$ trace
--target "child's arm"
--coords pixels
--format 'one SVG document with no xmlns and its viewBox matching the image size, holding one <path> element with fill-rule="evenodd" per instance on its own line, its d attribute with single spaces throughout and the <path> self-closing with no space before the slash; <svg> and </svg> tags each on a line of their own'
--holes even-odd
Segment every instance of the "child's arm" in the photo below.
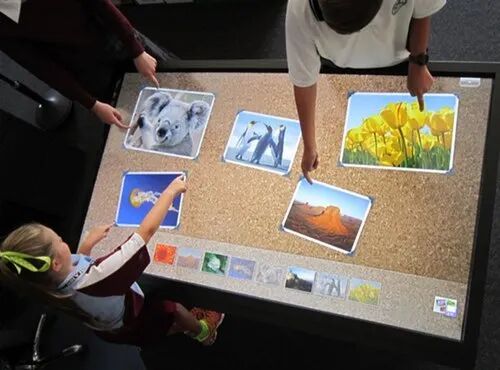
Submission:
<svg viewBox="0 0 500 370">
<path fill-rule="evenodd" d="M 112 252 L 107 255 L 96 259 L 94 263 L 86 274 L 86 279 L 79 285 L 78 290 L 83 293 L 97 296 L 120 295 L 126 293 L 148 265 L 150 261 L 150 257 L 146 245 L 157 230 L 167 213 L 175 197 L 181 193 L 186 191 L 186 183 L 182 175 L 173 181 L 164 191 L 154 206 L 144 219 L 137 231 L 127 241 Z"/>
<path fill-rule="evenodd" d="M 106 238 L 111 228 L 115 224 L 110 224 L 106 225 L 102 225 L 94 228 L 90 230 L 85 239 L 78 249 L 78 253 L 90 256 L 91 251 L 93 247 L 103 239 Z"/>
<path fill-rule="evenodd" d="M 146 216 L 137 231 L 144 241 L 146 245 L 155 233 L 164 219 L 174 199 L 180 194 L 187 190 L 186 184 L 184 176 L 179 176 L 165 189 L 154 206 Z"/>
<path fill-rule="evenodd" d="M 410 94 L 417 97 L 421 112 L 424 108 L 424 104 L 423 95 L 431 89 L 434 80 L 426 65 L 422 66 L 411 62 L 409 64 L 408 78 L 407 83 Z M 410 26 L 409 43 L 409 50 L 412 56 L 416 56 L 427 52 L 430 29 L 430 17 L 424 17 L 426 18 L 413 19 Z"/>
</svg>

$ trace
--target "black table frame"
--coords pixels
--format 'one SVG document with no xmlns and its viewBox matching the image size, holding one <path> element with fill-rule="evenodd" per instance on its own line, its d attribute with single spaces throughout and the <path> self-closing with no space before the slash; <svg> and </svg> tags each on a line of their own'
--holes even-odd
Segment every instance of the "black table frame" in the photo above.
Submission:
<svg viewBox="0 0 500 370">
<path fill-rule="evenodd" d="M 378 348 L 408 353 L 445 364 L 462 368 L 472 368 L 475 363 L 477 339 L 479 334 L 480 320 L 487 268 L 494 208 L 500 137 L 500 63 L 464 62 L 444 62 L 431 62 L 429 68 L 435 76 L 468 77 L 492 78 L 493 82 L 484 158 L 472 257 L 470 268 L 467 302 L 465 308 L 463 338 L 460 342 L 409 330 L 289 305 L 177 281 L 145 275 L 140 281 L 148 288 L 168 292 L 168 297 L 185 302 L 191 302 L 263 322 L 291 327 L 314 334 L 374 346 Z M 161 63 L 157 72 L 214 72 L 287 73 L 286 60 L 213 60 L 171 61 Z M 369 70 L 341 69 L 323 66 L 321 73 L 391 75 L 406 75 L 406 68 L 403 64 L 397 67 Z"/>
</svg>

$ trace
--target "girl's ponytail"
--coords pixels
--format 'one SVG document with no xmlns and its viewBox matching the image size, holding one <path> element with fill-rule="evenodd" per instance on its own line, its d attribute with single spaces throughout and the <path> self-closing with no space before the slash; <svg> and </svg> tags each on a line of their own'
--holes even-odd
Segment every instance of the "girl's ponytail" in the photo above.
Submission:
<svg viewBox="0 0 500 370">
<path fill-rule="evenodd" d="M 56 284 L 52 277 L 51 270 L 51 262 L 54 256 L 52 245 L 45 233 L 46 228 L 42 224 L 32 223 L 22 226 L 10 233 L 0 245 L 0 282 L 15 292 L 28 298 L 36 300 L 62 310 L 70 315 L 78 318 L 94 329 L 99 329 L 102 325 L 84 311 L 70 299 L 71 295 L 58 294 L 54 288 Z"/>
</svg>

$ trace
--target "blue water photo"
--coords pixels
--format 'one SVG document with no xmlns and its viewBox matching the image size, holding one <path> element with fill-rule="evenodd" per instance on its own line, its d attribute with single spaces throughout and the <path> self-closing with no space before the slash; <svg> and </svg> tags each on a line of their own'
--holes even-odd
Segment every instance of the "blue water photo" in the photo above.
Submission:
<svg viewBox="0 0 500 370">
<path fill-rule="evenodd" d="M 184 173 L 135 173 L 129 172 L 124 175 L 123 181 L 117 213 L 116 222 L 117 226 L 139 226 L 145 217 L 152 208 L 162 193 L 174 179 Z M 167 228 L 175 228 L 179 226 L 182 201 L 182 194 L 173 200 L 174 201 L 160 227 Z"/>
</svg>

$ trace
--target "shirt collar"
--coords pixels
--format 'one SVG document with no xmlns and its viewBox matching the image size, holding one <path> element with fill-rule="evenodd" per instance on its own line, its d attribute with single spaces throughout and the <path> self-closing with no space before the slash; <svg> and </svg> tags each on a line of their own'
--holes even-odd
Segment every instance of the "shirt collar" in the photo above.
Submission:
<svg viewBox="0 0 500 370">
<path fill-rule="evenodd" d="M 72 270 L 63 281 L 57 288 L 57 290 L 63 292 L 67 292 L 70 290 L 74 290 L 81 278 L 83 277 L 90 266 L 94 262 L 92 258 L 88 256 L 80 254 L 72 254 L 72 260 L 73 268 Z"/>
</svg>

